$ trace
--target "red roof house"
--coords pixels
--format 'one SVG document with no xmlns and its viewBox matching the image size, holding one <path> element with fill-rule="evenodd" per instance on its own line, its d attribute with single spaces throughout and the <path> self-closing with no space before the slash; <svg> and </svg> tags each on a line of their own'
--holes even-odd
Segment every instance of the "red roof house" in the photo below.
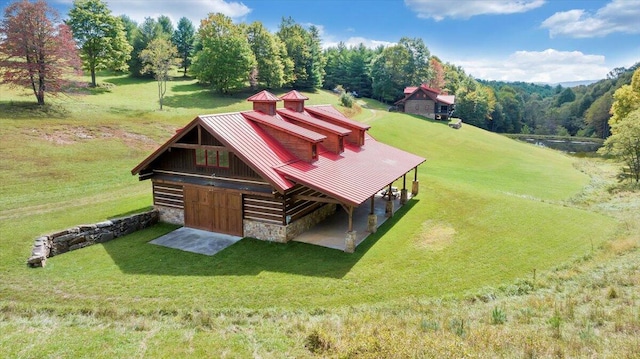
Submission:
<svg viewBox="0 0 640 359">
<path fill-rule="evenodd" d="M 341 206 L 349 213 L 365 202 L 372 201 L 377 193 L 424 162 L 423 158 L 379 142 L 367 134 L 369 126 L 349 119 L 329 105 L 305 106 L 304 101 L 309 99 L 294 90 L 279 98 L 265 90 L 247 99 L 253 103 L 253 111 L 198 116 L 132 170 L 141 180 L 150 179 L 152 183 L 154 203 L 164 221 L 205 230 L 280 242 L 288 241 L 321 221 Z M 355 249 L 355 244 L 348 245 L 354 236 L 351 225 L 345 239 L 347 251 Z M 415 177 L 412 192 L 417 193 L 417 182 Z M 282 109 L 275 106 L 279 101 L 285 101 Z"/>
<path fill-rule="evenodd" d="M 455 104 L 455 96 L 451 95 L 442 94 L 439 90 L 433 89 L 424 84 L 417 87 L 406 87 L 404 90 L 404 98 L 395 103 L 400 112 L 410 113 L 438 120 L 447 120 L 453 111 Z"/>
</svg>

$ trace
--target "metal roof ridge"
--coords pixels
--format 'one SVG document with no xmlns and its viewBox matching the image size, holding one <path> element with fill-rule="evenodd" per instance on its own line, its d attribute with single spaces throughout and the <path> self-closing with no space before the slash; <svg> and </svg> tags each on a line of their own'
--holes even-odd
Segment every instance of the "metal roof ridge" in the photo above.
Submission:
<svg viewBox="0 0 640 359">
<path fill-rule="evenodd" d="M 268 126 L 277 130 L 283 131 L 293 136 L 316 143 L 321 142 L 327 138 L 326 136 L 286 121 L 281 118 L 277 120 L 278 117 L 265 114 L 258 111 L 249 111 L 240 113 L 249 120 Z M 267 119 L 261 118 L 253 114 L 259 114 L 267 117 Z M 314 137 L 309 134 L 304 133 L 308 132 L 315 135 Z"/>
</svg>

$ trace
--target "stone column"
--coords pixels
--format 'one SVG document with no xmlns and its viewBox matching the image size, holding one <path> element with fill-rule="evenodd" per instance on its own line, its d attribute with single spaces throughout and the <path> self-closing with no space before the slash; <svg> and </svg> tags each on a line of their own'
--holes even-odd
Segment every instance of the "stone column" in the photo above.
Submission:
<svg viewBox="0 0 640 359">
<path fill-rule="evenodd" d="M 392 200 L 388 200 L 386 203 L 385 215 L 389 218 L 393 216 L 394 207 L 394 203 Z"/>
<path fill-rule="evenodd" d="M 355 231 L 350 231 L 346 233 L 345 244 L 345 250 L 343 250 L 347 253 L 354 253 L 356 246 L 356 236 L 357 232 Z"/>
<path fill-rule="evenodd" d="M 404 205 L 407 201 L 408 197 L 408 193 L 407 189 L 403 188 L 401 191 L 400 201 L 400 205 Z"/>
<path fill-rule="evenodd" d="M 377 215 L 375 214 L 369 214 L 368 217 L 368 231 L 371 233 L 375 233 L 377 229 Z"/>
<path fill-rule="evenodd" d="M 412 196 L 416 196 L 418 194 L 419 190 L 419 181 L 415 180 L 412 183 Z"/>
</svg>

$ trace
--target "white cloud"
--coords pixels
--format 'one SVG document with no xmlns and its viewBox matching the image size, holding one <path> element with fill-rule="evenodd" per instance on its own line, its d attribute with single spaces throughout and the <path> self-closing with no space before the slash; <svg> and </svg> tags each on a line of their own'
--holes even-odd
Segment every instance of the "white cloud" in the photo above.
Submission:
<svg viewBox="0 0 640 359">
<path fill-rule="evenodd" d="M 546 19 L 540 26 L 549 30 L 550 37 L 561 35 L 578 38 L 602 37 L 609 34 L 618 32 L 631 34 L 640 33 L 640 0 L 614 0 L 605 6 L 599 9 L 595 14 L 591 14 L 581 9 L 576 9 L 562 12 L 558 12 Z"/>
<path fill-rule="evenodd" d="M 553 49 L 549 49 L 542 51 L 518 51 L 510 55 L 505 59 L 481 59 L 468 61 L 460 60 L 453 60 L 455 64 L 463 67 L 467 73 L 477 78 L 489 80 L 518 81 L 540 83 L 554 83 L 572 81 L 591 80 L 605 78 L 610 69 L 605 65 L 605 56 L 585 54 L 579 51 L 560 51 Z"/>
<path fill-rule="evenodd" d="M 168 0 L 158 0 L 153 2 L 142 0 L 106 0 L 109 8 L 115 16 L 125 14 L 138 23 L 142 23 L 145 17 L 151 17 L 156 19 L 161 15 L 165 15 L 169 17 L 175 26 L 181 17 L 186 17 L 191 20 L 196 28 L 199 26 L 201 20 L 207 17 L 209 13 L 221 13 L 235 20 L 239 20 L 251 12 L 251 9 L 241 2 L 224 0 L 184 0 L 180 1 Z"/>
<path fill-rule="evenodd" d="M 467 19 L 473 16 L 480 15 L 495 15 L 519 13 L 526 12 L 544 5 L 545 0 L 504 0 L 460 1 L 426 0 L 405 0 L 405 5 L 413 11 L 417 13 L 419 18 L 431 18 L 437 21 L 442 20 L 447 17 L 452 18 Z"/>
</svg>

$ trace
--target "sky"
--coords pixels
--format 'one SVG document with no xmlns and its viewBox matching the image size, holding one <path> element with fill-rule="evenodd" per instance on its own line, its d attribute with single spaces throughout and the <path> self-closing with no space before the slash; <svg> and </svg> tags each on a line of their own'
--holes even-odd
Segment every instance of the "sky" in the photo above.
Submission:
<svg viewBox="0 0 640 359">
<path fill-rule="evenodd" d="M 114 15 L 125 14 L 139 23 L 146 17 L 169 16 L 175 25 L 181 17 L 188 17 L 197 28 L 201 20 L 209 13 L 220 12 L 232 18 L 237 23 L 259 21 L 275 33 L 283 17 L 292 17 L 296 23 L 306 26 L 315 25 L 320 31 L 324 48 L 331 47 L 342 41 L 349 46 L 363 43 L 369 47 L 395 44 L 401 37 L 422 38 L 432 54 L 442 60 L 462 67 L 467 73 L 479 79 L 552 83 L 603 79 L 614 68 L 631 66 L 640 61 L 640 0 L 381 0 L 157 0 L 153 1 L 133 0 L 105 0 Z M 65 18 L 73 0 L 47 0 Z M 4 6 L 10 1 L 2 0 Z"/>
</svg>

